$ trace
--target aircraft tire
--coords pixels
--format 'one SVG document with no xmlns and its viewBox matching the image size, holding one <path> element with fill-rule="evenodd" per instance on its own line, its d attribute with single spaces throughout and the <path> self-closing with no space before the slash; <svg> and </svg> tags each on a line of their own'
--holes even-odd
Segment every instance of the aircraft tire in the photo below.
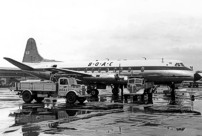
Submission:
<svg viewBox="0 0 202 136">
<path fill-rule="evenodd" d="M 98 96 L 99 92 L 97 89 L 92 89 L 91 91 L 91 95 L 94 96 Z"/>
<path fill-rule="evenodd" d="M 66 96 L 66 102 L 70 104 L 74 104 L 75 103 L 77 99 L 77 95 L 73 92 L 69 92 Z"/>
<path fill-rule="evenodd" d="M 118 88 L 114 88 L 113 87 L 112 92 L 114 95 L 118 95 L 119 91 L 119 89 Z"/>
<path fill-rule="evenodd" d="M 33 101 L 33 96 L 32 95 L 29 91 L 25 91 L 24 93 L 23 91 L 22 97 L 24 102 L 27 103 L 31 103 L 32 99 Z"/>
</svg>

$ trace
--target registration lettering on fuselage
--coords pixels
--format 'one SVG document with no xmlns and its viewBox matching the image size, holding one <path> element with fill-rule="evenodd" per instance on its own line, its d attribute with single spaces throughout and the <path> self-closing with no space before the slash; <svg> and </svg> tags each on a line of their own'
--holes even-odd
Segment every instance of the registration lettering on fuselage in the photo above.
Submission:
<svg viewBox="0 0 202 136">
<path fill-rule="evenodd" d="M 112 63 L 114 62 L 102 62 L 96 61 L 98 62 L 91 62 L 87 65 L 90 66 L 112 66 Z"/>
</svg>

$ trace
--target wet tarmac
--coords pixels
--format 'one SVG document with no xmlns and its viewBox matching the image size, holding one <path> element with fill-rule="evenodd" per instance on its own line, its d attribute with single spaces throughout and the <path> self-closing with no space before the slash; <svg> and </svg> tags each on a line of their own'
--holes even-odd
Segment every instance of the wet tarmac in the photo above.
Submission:
<svg viewBox="0 0 202 136">
<path fill-rule="evenodd" d="M 88 136 L 95 136 L 93 135 L 101 136 L 105 135 L 109 136 L 116 135 L 132 136 L 136 135 L 141 136 L 177 136 L 175 135 L 184 136 L 202 136 L 202 119 L 201 114 L 202 110 L 202 106 L 201 92 L 197 93 L 195 101 L 191 101 L 188 95 L 183 92 L 183 97 L 177 99 L 178 105 L 173 106 L 168 104 L 169 102 L 168 98 L 161 94 L 154 94 L 154 104 L 150 105 L 133 103 L 131 98 L 126 102 L 122 102 L 120 96 L 114 96 L 110 93 L 106 91 L 102 91 L 100 96 L 96 98 L 89 98 L 87 103 L 81 104 L 76 103 L 75 105 L 66 105 L 64 99 L 59 99 L 57 103 L 49 103 L 39 104 L 35 103 L 29 104 L 24 104 L 22 100 L 15 93 L 10 91 L 7 89 L 0 89 L 0 135 L 11 136 Z"/>
</svg>

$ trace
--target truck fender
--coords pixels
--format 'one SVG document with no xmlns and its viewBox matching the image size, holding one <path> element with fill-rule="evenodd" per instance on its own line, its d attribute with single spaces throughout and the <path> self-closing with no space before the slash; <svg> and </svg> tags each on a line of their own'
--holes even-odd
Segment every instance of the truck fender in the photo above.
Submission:
<svg viewBox="0 0 202 136">
<path fill-rule="evenodd" d="M 31 95 L 33 95 L 32 91 L 28 90 L 24 90 L 23 89 L 22 94 L 27 91 L 31 93 Z"/>
<path fill-rule="evenodd" d="M 78 97 L 79 93 L 74 90 L 72 90 L 68 91 L 68 93 L 66 95 L 71 92 L 74 92 Z"/>
</svg>

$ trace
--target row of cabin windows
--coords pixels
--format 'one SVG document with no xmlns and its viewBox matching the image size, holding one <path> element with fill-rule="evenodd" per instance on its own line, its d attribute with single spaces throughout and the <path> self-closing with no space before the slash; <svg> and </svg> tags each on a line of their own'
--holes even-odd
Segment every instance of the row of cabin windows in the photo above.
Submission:
<svg viewBox="0 0 202 136">
<path fill-rule="evenodd" d="M 99 73 L 102 71 L 107 72 L 111 71 L 116 72 L 122 72 L 123 70 L 123 68 L 117 68 L 111 69 L 107 68 L 103 69 L 104 68 L 100 69 L 102 68 L 96 69 L 93 68 L 89 69 L 91 68 L 87 68 L 83 71 L 85 72 L 89 72 L 87 71 L 94 73 L 95 71 Z M 130 68 L 128 68 L 128 72 L 131 72 L 132 69 Z"/>
<path fill-rule="evenodd" d="M 134 69 L 130 67 L 129 68 L 119 67 L 121 68 L 117 67 L 116 67 L 114 68 L 68 68 L 68 69 L 76 71 L 83 71 L 87 73 L 88 72 L 92 72 L 92 73 L 96 72 L 100 73 L 101 72 L 107 72 L 111 71 L 116 72 L 122 72 L 124 70 L 128 70 L 128 72 L 130 72 Z M 141 69 L 142 68 L 138 69 L 141 70 Z"/>
</svg>

